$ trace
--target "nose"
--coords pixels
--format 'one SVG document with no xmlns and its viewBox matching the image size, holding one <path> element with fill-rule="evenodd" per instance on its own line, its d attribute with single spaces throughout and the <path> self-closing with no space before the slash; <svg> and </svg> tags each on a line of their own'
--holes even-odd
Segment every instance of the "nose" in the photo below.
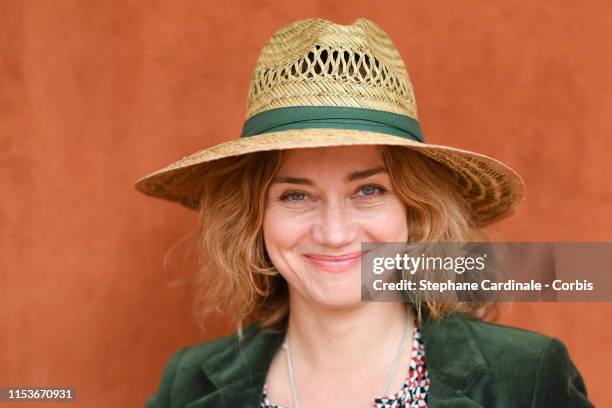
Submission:
<svg viewBox="0 0 612 408">
<path fill-rule="evenodd" d="M 312 232 L 314 239 L 323 246 L 334 247 L 339 248 L 349 246 L 357 240 L 358 236 L 358 226 L 350 209 L 340 199 L 327 200 L 319 209 L 313 221 Z"/>
</svg>

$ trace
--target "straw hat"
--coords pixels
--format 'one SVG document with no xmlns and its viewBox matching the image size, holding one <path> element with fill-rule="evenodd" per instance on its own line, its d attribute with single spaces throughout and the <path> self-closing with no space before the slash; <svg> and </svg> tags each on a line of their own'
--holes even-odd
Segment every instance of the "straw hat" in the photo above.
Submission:
<svg viewBox="0 0 612 408">
<path fill-rule="evenodd" d="M 418 121 L 417 108 L 412 85 L 402 58 L 389 37 L 378 25 L 361 17 L 348 26 L 317 18 L 294 22 L 278 30 L 263 47 L 255 66 L 248 92 L 244 127 L 240 138 L 203 149 L 139 179 L 134 186 L 137 190 L 150 196 L 177 202 L 191 209 L 198 209 L 201 189 L 199 182 L 208 162 L 227 157 L 268 150 L 347 145 L 397 145 L 416 150 L 449 168 L 455 174 L 456 186 L 471 206 L 473 221 L 478 225 L 483 226 L 506 217 L 514 211 L 524 196 L 524 185 L 519 175 L 503 163 L 484 155 L 451 147 L 426 143 Z"/>
</svg>

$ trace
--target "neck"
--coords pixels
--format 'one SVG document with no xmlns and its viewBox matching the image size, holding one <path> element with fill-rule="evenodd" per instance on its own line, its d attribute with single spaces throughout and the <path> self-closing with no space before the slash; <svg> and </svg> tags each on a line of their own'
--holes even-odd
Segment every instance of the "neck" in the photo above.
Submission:
<svg viewBox="0 0 612 408">
<path fill-rule="evenodd" d="M 297 355 L 302 365 L 310 371 L 339 372 L 346 372 L 347 367 L 355 367 L 356 363 L 364 367 L 371 367 L 390 362 L 394 359 L 400 342 L 406 329 L 411 333 L 414 325 L 414 317 L 410 309 L 400 302 L 361 302 L 354 307 L 343 309 L 331 309 L 314 306 L 298 296 L 290 296 L 290 311 L 288 330 L 288 337 L 292 351 Z"/>
</svg>

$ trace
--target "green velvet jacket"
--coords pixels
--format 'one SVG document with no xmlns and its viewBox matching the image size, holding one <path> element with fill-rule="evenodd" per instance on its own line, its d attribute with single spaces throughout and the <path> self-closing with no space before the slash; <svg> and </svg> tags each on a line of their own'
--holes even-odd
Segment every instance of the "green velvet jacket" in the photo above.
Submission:
<svg viewBox="0 0 612 408">
<path fill-rule="evenodd" d="M 428 394 L 427 406 L 431 408 L 525 407 L 594 407 L 587 399 L 586 387 L 580 374 L 572 362 L 564 345 L 560 340 L 525 330 L 475 320 L 458 313 L 452 313 L 443 319 L 424 321 L 421 331 L 431 383 Z M 244 339 L 240 344 L 235 334 L 178 350 L 169 360 L 164 370 L 159 389 L 146 400 L 146 408 L 186 408 L 241 407 L 258 408 L 261 401 L 262 390 L 271 361 L 283 339 L 283 334 L 257 329 L 254 323 L 244 329 Z"/>
</svg>

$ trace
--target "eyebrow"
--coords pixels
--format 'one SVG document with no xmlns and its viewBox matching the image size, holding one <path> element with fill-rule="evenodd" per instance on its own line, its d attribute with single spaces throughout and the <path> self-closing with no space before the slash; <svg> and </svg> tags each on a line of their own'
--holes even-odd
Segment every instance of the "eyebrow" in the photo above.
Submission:
<svg viewBox="0 0 612 408">
<path fill-rule="evenodd" d="M 344 178 L 345 182 L 350 182 L 358 180 L 367 178 L 378 173 L 386 172 L 386 168 L 381 166 L 365 170 L 356 171 L 349 174 Z M 316 184 L 310 179 L 306 178 L 284 177 L 277 177 L 272 180 L 272 184 L 277 183 L 284 183 L 306 185 L 312 185 Z"/>
</svg>

